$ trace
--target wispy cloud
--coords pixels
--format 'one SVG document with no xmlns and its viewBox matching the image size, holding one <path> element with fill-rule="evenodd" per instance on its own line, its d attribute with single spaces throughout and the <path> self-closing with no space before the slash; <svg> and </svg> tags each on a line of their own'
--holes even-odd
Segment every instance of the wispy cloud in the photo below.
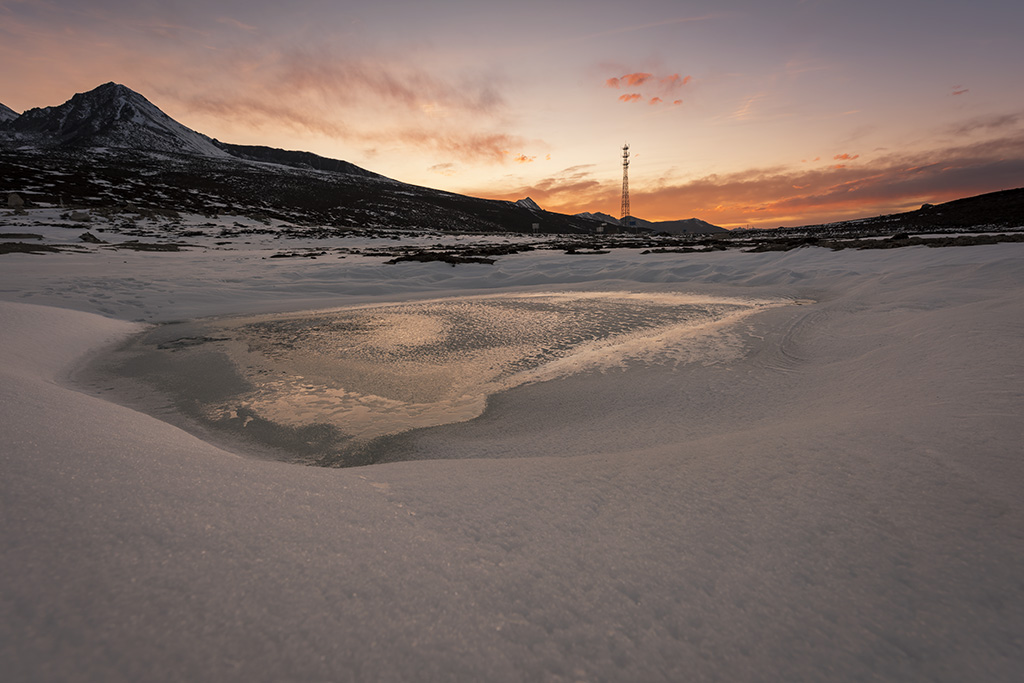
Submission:
<svg viewBox="0 0 1024 683">
<path fill-rule="evenodd" d="M 219 23 L 230 27 L 239 30 L 249 33 L 255 33 L 259 31 L 258 27 L 244 23 L 236 19 L 224 16 L 226 17 L 219 17 L 216 21 Z"/>
<path fill-rule="evenodd" d="M 436 164 L 428 169 L 430 172 L 445 176 L 454 176 L 457 172 L 455 164 L 451 162 Z"/>
<path fill-rule="evenodd" d="M 757 103 L 765 98 L 767 94 L 759 93 L 754 95 L 747 97 L 729 117 L 730 119 L 743 120 L 748 119 L 752 117 Z"/>
<path fill-rule="evenodd" d="M 694 17 L 679 17 L 637 25 L 625 26 L 610 30 L 583 36 L 584 40 L 588 39 L 601 38 L 646 30 L 656 28 L 681 24 L 702 22 L 720 18 L 725 15 L 714 14 Z"/>
<path fill-rule="evenodd" d="M 480 76 L 456 78 L 444 77 L 410 65 L 346 57 L 303 50 L 288 50 L 272 56 L 265 67 L 276 91 L 294 94 L 312 94 L 326 98 L 343 107 L 352 102 L 371 100 L 412 109 L 422 109 L 423 105 L 442 103 L 446 108 L 479 114 L 493 114 L 504 106 L 506 102 L 496 87 L 493 79 Z"/>
<path fill-rule="evenodd" d="M 998 132 L 1005 133 L 1020 128 L 1024 128 L 1024 111 L 1007 114 L 992 114 L 976 117 L 959 122 L 949 128 L 948 132 L 956 136 L 963 136 L 978 133 L 987 133 Z"/>
</svg>

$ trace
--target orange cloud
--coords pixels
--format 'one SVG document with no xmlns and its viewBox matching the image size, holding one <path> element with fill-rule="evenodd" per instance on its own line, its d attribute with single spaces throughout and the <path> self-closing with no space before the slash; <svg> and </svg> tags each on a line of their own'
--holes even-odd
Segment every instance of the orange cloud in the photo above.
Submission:
<svg viewBox="0 0 1024 683">
<path fill-rule="evenodd" d="M 692 76 L 681 76 L 677 73 L 661 77 L 657 77 L 650 73 L 644 72 L 637 72 L 617 77 L 610 78 L 605 81 L 605 87 L 618 88 L 624 86 L 651 88 L 655 92 L 646 94 L 641 92 L 620 96 L 619 100 L 625 102 L 633 102 L 644 98 L 652 105 L 664 104 L 668 96 L 692 81 Z M 671 103 L 676 106 L 682 104 L 683 100 L 675 98 Z"/>
<path fill-rule="evenodd" d="M 536 158 L 534 155 L 529 157 L 524 154 L 520 154 L 516 156 L 515 155 L 514 160 L 518 163 L 529 163 L 533 162 Z"/>
<path fill-rule="evenodd" d="M 839 154 L 833 157 L 834 160 L 853 160 L 859 158 L 859 155 L 854 155 L 852 156 L 847 153 Z"/>
<path fill-rule="evenodd" d="M 637 73 L 627 74 L 622 77 L 622 79 L 627 85 L 635 87 L 643 84 L 649 80 L 653 75 L 649 73 L 641 73 Z"/>
</svg>

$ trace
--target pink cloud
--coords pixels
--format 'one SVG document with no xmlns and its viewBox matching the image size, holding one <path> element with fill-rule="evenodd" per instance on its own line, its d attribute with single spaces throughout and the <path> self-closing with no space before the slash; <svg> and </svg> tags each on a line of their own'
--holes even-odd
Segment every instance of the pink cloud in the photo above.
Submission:
<svg viewBox="0 0 1024 683">
<path fill-rule="evenodd" d="M 688 75 L 684 77 L 679 77 L 681 76 L 677 73 L 660 79 L 660 84 L 667 90 L 673 90 L 686 85 L 692 80 L 692 77 Z"/>
<path fill-rule="evenodd" d="M 619 88 L 621 85 L 620 79 L 615 77 L 606 80 L 605 87 L 614 88 Z"/>
<path fill-rule="evenodd" d="M 618 99 L 623 102 L 634 102 L 640 100 L 643 96 L 639 93 L 633 93 L 631 94 L 627 94 L 621 95 Z"/>
<path fill-rule="evenodd" d="M 622 79 L 628 86 L 638 86 L 648 81 L 653 75 L 649 73 L 644 73 L 636 72 L 638 73 L 627 74 L 622 77 Z"/>
<path fill-rule="evenodd" d="M 651 105 L 655 105 L 660 104 L 663 102 L 662 98 L 658 97 L 654 97 L 650 99 L 649 104 Z"/>
</svg>

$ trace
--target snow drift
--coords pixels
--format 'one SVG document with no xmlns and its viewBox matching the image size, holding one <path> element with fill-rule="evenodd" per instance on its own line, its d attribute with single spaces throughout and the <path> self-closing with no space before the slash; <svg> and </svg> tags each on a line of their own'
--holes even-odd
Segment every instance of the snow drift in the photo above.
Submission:
<svg viewBox="0 0 1024 683">
<path fill-rule="evenodd" d="M 783 253 L 516 255 L 491 266 L 306 262 L 263 265 L 240 252 L 7 255 L 0 275 L 0 419 L 4 436 L 0 485 L 0 664 L 7 680 L 848 680 L 1011 681 L 1024 666 L 1024 616 L 1021 428 L 1024 247 L 1015 245 L 836 253 L 810 248 Z M 738 352 L 708 363 L 642 364 L 519 387 L 493 398 L 481 418 L 408 434 L 393 445 L 405 451 L 406 462 L 338 470 L 297 466 L 232 454 L 147 415 L 65 388 L 64 378 L 87 354 L 141 329 L 129 320 L 326 307 L 367 301 L 401 301 L 467 292 L 529 291 L 539 288 L 786 298 L 795 304 L 767 309 L 733 326 L 726 340 Z"/>
</svg>

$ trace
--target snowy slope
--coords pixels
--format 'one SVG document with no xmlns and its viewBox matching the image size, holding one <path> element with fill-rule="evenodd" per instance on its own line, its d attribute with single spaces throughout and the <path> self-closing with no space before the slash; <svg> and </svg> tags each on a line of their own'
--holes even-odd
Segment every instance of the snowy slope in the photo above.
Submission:
<svg viewBox="0 0 1024 683">
<path fill-rule="evenodd" d="M 0 103 L 0 124 L 6 123 L 15 119 L 18 118 L 19 114 L 8 107 Z"/>
<path fill-rule="evenodd" d="M 0 421 L 5 439 L 0 454 L 0 668 L 11 681 L 234 680 L 941 681 L 1015 681 L 1024 665 L 1023 539 L 1022 376 L 1024 245 L 834 252 L 816 247 L 777 253 L 640 254 L 626 249 L 598 256 L 537 252 L 505 257 L 492 266 L 415 263 L 386 266 L 369 258 L 267 261 L 262 246 L 245 249 L 0 256 Z M 731 352 L 679 365 L 645 364 L 528 386 L 496 397 L 480 419 L 412 434 L 403 445 L 412 461 L 343 470 L 300 467 L 232 455 L 151 417 L 63 387 L 63 378 L 86 354 L 137 329 L 125 319 L 167 320 L 199 314 L 286 310 L 469 293 L 601 289 L 807 299 L 814 303 L 773 308 L 713 337 L 712 346 Z"/>
<path fill-rule="evenodd" d="M 211 139 L 176 122 L 141 95 L 120 84 L 108 83 L 88 92 L 77 94 L 63 105 L 28 110 L 13 122 L 11 128 L 29 141 L 77 147 L 108 147 L 193 154 L 215 157 L 227 156 L 226 152 L 217 147 Z"/>
</svg>

